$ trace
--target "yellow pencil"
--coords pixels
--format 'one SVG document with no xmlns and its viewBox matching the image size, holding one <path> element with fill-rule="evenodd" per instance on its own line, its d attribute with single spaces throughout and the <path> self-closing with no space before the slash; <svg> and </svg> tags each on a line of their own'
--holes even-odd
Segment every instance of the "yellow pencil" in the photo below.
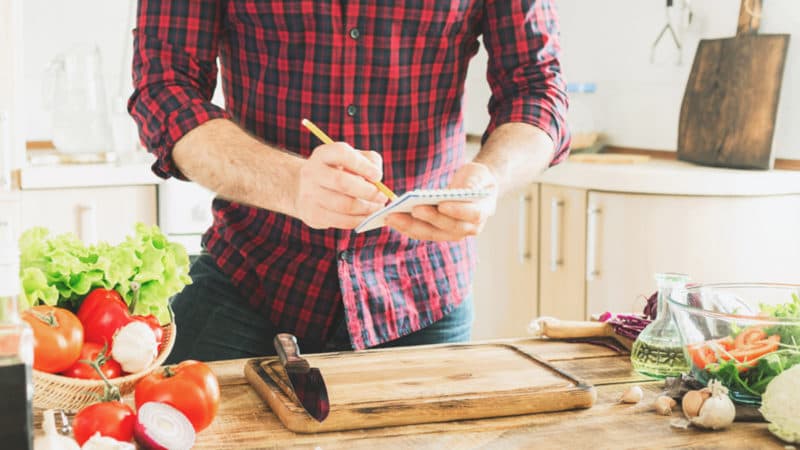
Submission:
<svg viewBox="0 0 800 450">
<path fill-rule="evenodd" d="M 335 142 L 331 138 L 308 119 L 302 119 L 301 123 L 313 134 L 318 138 L 325 144 L 331 144 Z M 379 181 L 373 181 L 374 185 L 391 200 L 397 199 L 397 195 L 392 192 L 389 188 Z"/>
</svg>

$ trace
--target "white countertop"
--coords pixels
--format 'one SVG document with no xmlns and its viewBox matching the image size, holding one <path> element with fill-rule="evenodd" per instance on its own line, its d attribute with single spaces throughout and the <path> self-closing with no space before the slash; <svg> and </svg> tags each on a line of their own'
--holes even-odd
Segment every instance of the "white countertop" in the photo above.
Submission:
<svg viewBox="0 0 800 450">
<path fill-rule="evenodd" d="M 630 164 L 590 163 L 567 161 L 546 171 L 535 180 L 540 183 L 600 191 L 679 195 L 740 196 L 800 194 L 800 171 L 774 170 L 769 171 L 741 170 L 707 167 L 681 161 L 652 159 L 648 161 Z M 21 189 L 46 189 L 159 184 L 164 181 L 154 175 L 151 169 L 153 158 L 150 154 L 143 154 L 134 161 L 99 164 L 69 164 L 26 167 L 20 171 Z M 467 148 L 468 156 L 474 156 L 478 149 L 478 145 L 470 144 Z"/>
<path fill-rule="evenodd" d="M 163 182 L 151 170 L 153 159 L 150 155 L 143 155 L 135 160 L 93 164 L 64 164 L 33 166 L 26 167 L 20 170 L 20 189 L 45 189 L 141 185 L 154 185 Z"/>
<path fill-rule="evenodd" d="M 590 163 L 567 161 L 546 171 L 536 181 L 540 183 L 601 191 L 680 195 L 733 196 L 750 196 L 796 194 L 800 194 L 800 171 L 774 170 L 769 171 L 741 170 L 707 167 L 681 161 L 652 159 L 648 161 L 630 164 L 612 164 Z"/>
</svg>

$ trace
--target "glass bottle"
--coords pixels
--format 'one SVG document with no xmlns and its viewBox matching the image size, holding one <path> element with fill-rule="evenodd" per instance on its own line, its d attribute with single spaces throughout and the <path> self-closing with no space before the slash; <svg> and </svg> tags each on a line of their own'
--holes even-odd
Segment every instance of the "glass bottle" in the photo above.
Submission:
<svg viewBox="0 0 800 450">
<path fill-rule="evenodd" d="M 18 310 L 18 298 L 20 286 L 19 275 L 19 254 L 8 223 L 0 220 L 0 440 L 3 448 L 28 450 L 32 449 L 33 424 L 32 413 L 33 384 L 32 379 L 33 347 L 33 333 L 27 322 L 21 320 Z"/>
<path fill-rule="evenodd" d="M 680 334 L 670 312 L 668 299 L 675 291 L 684 289 L 690 278 L 686 275 L 674 273 L 658 273 L 655 277 L 657 284 L 657 312 L 656 317 L 639 335 L 633 344 L 631 352 L 631 360 L 634 370 L 645 376 L 661 379 L 668 377 L 677 376 L 690 370 L 682 349 Z"/>
</svg>

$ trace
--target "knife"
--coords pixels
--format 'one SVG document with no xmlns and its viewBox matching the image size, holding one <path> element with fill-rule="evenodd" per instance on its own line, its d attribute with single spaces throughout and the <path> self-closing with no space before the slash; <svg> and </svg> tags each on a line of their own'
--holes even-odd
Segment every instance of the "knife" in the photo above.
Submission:
<svg viewBox="0 0 800 450">
<path fill-rule="evenodd" d="M 308 361 L 301 357 L 297 341 L 294 335 L 286 333 L 279 333 L 275 337 L 273 342 L 278 355 L 292 386 L 295 395 L 304 409 L 319 422 L 324 421 L 329 412 L 329 400 L 324 380 L 319 369 L 310 367 Z"/>
<path fill-rule="evenodd" d="M 542 317 L 533 321 L 529 326 L 528 331 L 535 336 L 557 339 L 581 339 L 589 341 L 593 338 L 602 338 L 609 337 L 613 338 L 628 350 L 632 348 L 633 340 L 624 336 L 617 334 L 614 329 L 609 323 L 596 321 L 584 321 L 562 320 L 550 317 Z"/>
</svg>

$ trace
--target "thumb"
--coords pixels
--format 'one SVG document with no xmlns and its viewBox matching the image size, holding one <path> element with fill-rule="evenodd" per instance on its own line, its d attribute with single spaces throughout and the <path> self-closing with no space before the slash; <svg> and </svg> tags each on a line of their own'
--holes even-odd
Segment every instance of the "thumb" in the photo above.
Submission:
<svg viewBox="0 0 800 450">
<path fill-rule="evenodd" d="M 485 166 L 472 163 L 468 163 L 455 173 L 451 182 L 451 187 L 466 189 L 480 189 L 492 184 L 492 179 L 491 174 Z"/>
</svg>

